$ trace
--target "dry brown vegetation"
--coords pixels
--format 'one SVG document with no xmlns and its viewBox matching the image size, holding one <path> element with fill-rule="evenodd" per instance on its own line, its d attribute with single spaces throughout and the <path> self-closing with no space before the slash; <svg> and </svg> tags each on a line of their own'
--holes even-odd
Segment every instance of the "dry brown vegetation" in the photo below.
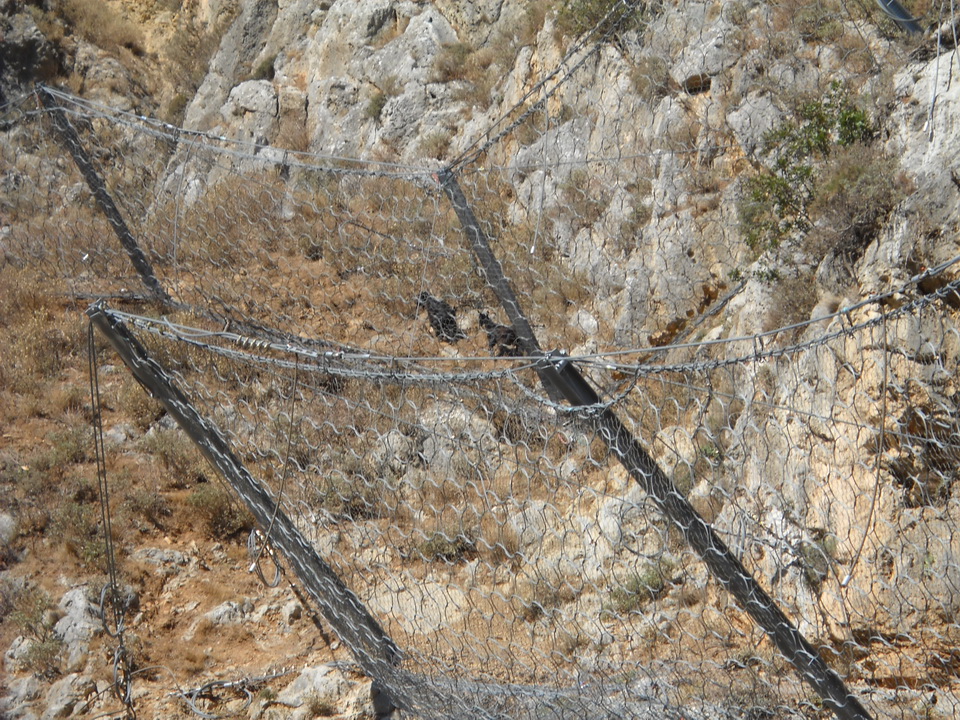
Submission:
<svg viewBox="0 0 960 720">
<path fill-rule="evenodd" d="M 387 539 L 397 551 L 378 572 L 403 572 L 416 581 L 478 561 L 483 574 L 469 578 L 479 613 L 445 632 L 487 630 L 510 648 L 531 679 L 555 680 L 590 640 L 556 620 L 586 589 L 572 571 L 534 568 L 510 580 L 525 563 L 509 500 L 518 497 L 573 509 L 583 486 L 603 496 L 623 491 L 608 478 L 604 444 L 594 437 L 575 447 L 566 428 L 547 423 L 537 432 L 503 408 L 522 394 L 516 387 L 425 389 L 317 373 L 236 361 L 186 343 L 150 338 L 149 349 L 164 365 L 176 370 L 203 410 L 220 421 L 251 470 L 278 492 L 319 533 L 335 526 L 334 554 L 354 586 L 372 590 L 378 577 L 353 562 L 365 550 L 363 533 Z M 171 321 L 216 332 L 250 319 L 302 336 L 394 355 L 487 357 L 490 353 L 479 331 L 452 349 L 435 339 L 414 300 L 423 288 L 457 300 L 461 321 L 495 302 L 480 280 L 455 216 L 420 186 L 388 177 L 353 177 L 334 171 L 293 171 L 292 182 L 269 171 L 227 176 L 190 207 L 162 198 L 141 228 L 151 259 L 178 299 L 226 316 L 219 321 L 184 310 L 166 314 Z M 83 307 L 61 278 L 77 268 L 49 260 L 38 268 L 0 266 L 0 420 L 6 441 L 0 455 L 0 504 L 18 516 L 18 535 L 0 562 L 38 579 L 25 593 L 8 593 L 15 611 L 0 629 L 0 644 L 25 631 L 39 640 L 30 666 L 51 677 L 63 671 L 60 653 L 41 617 L 59 591 L 57 576 L 101 582 L 104 558 L 90 434 L 91 406 L 87 388 Z M 122 575 L 143 597 L 143 634 L 133 640 L 140 665 L 169 664 L 180 681 L 245 662 L 257 670 L 266 651 L 299 658 L 336 657 L 330 648 L 310 651 L 317 634 L 308 626 L 285 642 L 244 628 L 224 632 L 203 621 L 190 628 L 153 567 L 131 556 L 141 545 L 187 549 L 208 575 L 180 590 L 206 610 L 227 599 L 264 592 L 248 574 L 239 541 L 251 519 L 214 481 L 211 470 L 98 338 L 96 363 L 116 367 L 101 377 L 105 427 L 133 429 L 105 458 L 113 499 Z M 633 637 L 618 650 L 631 659 L 663 656 L 684 633 L 700 637 L 702 655 L 719 668 L 750 633 L 751 623 L 734 611 L 701 613 L 704 606 L 720 605 L 716 589 L 682 589 L 682 568 L 658 562 L 621 575 L 606 588 L 605 619 L 619 635 Z M 534 227 L 500 218 L 514 191 L 506 180 L 492 176 L 469 190 L 477 211 L 543 336 L 568 347 L 584 340 L 568 324 L 567 313 L 589 299 L 591 284 L 571 273 L 551 242 L 538 245 Z M 832 235 L 810 234 L 807 249 L 856 255 L 905 186 L 876 181 L 891 174 L 889 161 L 854 146 L 831 157 L 810 211 L 828 219 Z M 640 390 L 618 405 L 641 436 L 652 437 L 667 425 L 710 428 L 694 438 L 697 456 L 672 474 L 681 491 L 722 472 L 724 432 L 734 426 L 737 407 L 701 407 L 699 394 L 675 374 L 638 380 Z M 117 285 L 130 274 L 125 257 L 90 239 L 110 237 L 88 199 L 51 219 L 27 204 L 3 209 L 20 232 L 46 239 L 56 234 L 63 257 L 94 256 L 85 281 Z M 437 81 L 462 83 L 463 100 L 487 99 L 507 48 L 513 53 L 542 26 L 544 3 L 537 3 L 517 38 L 498 37 L 485 49 L 449 45 L 436 62 Z M 392 457 L 378 443 L 397 427 L 414 448 L 424 445 L 423 409 L 446 401 L 490 422 L 492 438 L 454 437 L 447 473 L 431 473 L 418 449 Z M 549 218 L 584 228 L 598 224 L 606 209 L 608 181 L 585 170 L 575 170 L 561 187 L 563 209 Z M 803 42 L 848 41 L 850 56 L 866 53 L 847 32 L 838 38 L 837 7 L 795 8 Z M 788 324 L 809 310 L 814 288 L 809 275 L 781 280 L 779 319 Z M 672 91 L 662 61 L 640 57 L 632 78 L 636 91 L 651 103 Z M 665 634 L 640 623 L 642 611 L 671 593 L 690 611 Z M 623 225 L 623 252 L 650 217 L 648 169 L 628 186 L 638 204 Z M 703 128 L 692 114 L 666 139 L 671 147 L 692 148 Z M 690 179 L 698 193 L 719 191 L 718 171 L 706 165 Z M 451 135 L 443 130 L 423 142 L 426 155 L 445 157 Z M 128 197 L 150 187 L 145 177 L 129 177 L 115 185 Z M 387 82 L 366 110 L 374 118 L 396 88 Z M 558 469 L 565 458 L 588 470 L 568 483 Z M 173 57 L 188 54 L 197 38 L 190 36 L 169 50 Z M 431 637 L 410 641 L 436 662 Z M 457 368 L 491 369 L 494 361 L 470 359 Z M 664 545 L 677 552 L 683 546 L 677 533 L 665 533 Z M 533 631 L 550 633 L 547 649 L 534 646 Z M 519 130 L 532 142 L 540 132 L 532 120 Z M 774 391 L 773 380 L 754 389 L 762 400 Z M 183 647 L 182 638 L 190 630 L 203 645 Z M 146 305 L 135 311 L 162 314 L 165 309 Z M 224 340 L 219 347 L 252 349 Z M 779 661 L 764 647 L 770 668 Z M 518 381 L 534 386 L 529 372 Z M 377 42 L 397 32 L 388 27 Z"/>
</svg>

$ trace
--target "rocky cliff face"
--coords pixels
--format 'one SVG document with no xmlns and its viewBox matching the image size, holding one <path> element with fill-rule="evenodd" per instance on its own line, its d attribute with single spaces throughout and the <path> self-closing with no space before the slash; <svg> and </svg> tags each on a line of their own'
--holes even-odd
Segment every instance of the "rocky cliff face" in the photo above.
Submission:
<svg viewBox="0 0 960 720">
<path fill-rule="evenodd" d="M 66 72 L 85 95 L 117 107 L 170 116 L 185 128 L 236 141 L 251 172 L 276 171 L 290 150 L 322 165 L 357 160 L 423 177 L 456 159 L 494 188 L 484 219 L 497 234 L 522 237 L 523 252 L 586 289 L 539 323 L 574 354 L 631 349 L 660 364 L 687 363 L 684 384 L 652 400 L 620 403 L 641 435 L 651 429 L 648 402 L 661 401 L 648 443 L 676 483 L 817 642 L 837 645 L 922 632 L 936 621 L 950 636 L 957 607 L 960 500 L 955 491 L 958 397 L 954 372 L 960 362 L 955 295 L 922 305 L 956 278 L 956 266 L 919 281 L 917 276 L 960 255 L 959 89 L 952 79 L 952 28 L 906 39 L 880 16 L 814 12 L 798 5 L 748 2 L 651 2 L 632 24 L 580 49 L 569 17 L 547 3 L 374 0 L 242 0 L 148 12 L 136 2 L 117 7 L 142 24 L 147 56 L 104 51 L 83 38 L 58 46 L 43 37 L 34 14 L 8 1 L 0 59 L 7 96 L 30 80 Z M 596 473 L 588 448 L 566 460 L 557 477 L 583 476 L 595 498 L 556 506 L 537 499 L 515 506 L 505 524 L 528 562 L 497 591 L 528 593 L 544 575 L 602 586 L 606 572 L 621 568 L 623 547 L 651 556 L 670 544 L 620 470 Z M 506 448 L 496 421 L 436 402 L 419 422 L 455 434 L 450 446 L 431 440 L 403 453 L 426 467 L 390 469 L 412 487 L 428 484 L 435 475 L 453 475 L 460 443 Z M 329 668 L 306 670 L 281 699 L 304 708 L 309 692 L 344 699 L 358 716 L 375 712 L 354 677 Z M 187 206 L 199 203 L 223 179 L 223 170 L 184 149 L 171 155 L 157 187 L 180 184 Z M 185 92 L 169 80 L 190 70 L 169 71 L 177 32 L 204 40 L 210 63 Z M 560 614 L 598 649 L 609 644 L 599 593 L 587 593 Z M 375 610 L 422 607 L 444 580 L 434 576 L 414 593 L 374 597 Z M 63 596 L 64 620 L 77 616 L 71 652 L 83 660 L 90 622 Z M 190 561 L 158 560 L 180 583 L 197 579 L 202 558 L 195 552 Z M 71 676 L 49 690 L 49 707 L 86 693 L 83 679 Z M 290 597 L 263 602 L 259 616 L 296 623 Z M 694 598 L 675 592 L 677 607 L 712 599 L 717 591 L 701 575 Z M 614 396 L 623 377 L 597 369 L 592 377 Z M 278 170 L 293 193 L 306 183 L 296 168 Z M 24 703 L 34 702 L 40 690 L 22 683 L 9 690 Z M 650 623 L 668 635 L 673 624 L 659 614 Z M 17 646 L 6 655 L 12 668 L 25 651 Z M 534 279 L 524 300 L 538 298 Z M 400 432 L 390 443 L 414 443 Z"/>
</svg>

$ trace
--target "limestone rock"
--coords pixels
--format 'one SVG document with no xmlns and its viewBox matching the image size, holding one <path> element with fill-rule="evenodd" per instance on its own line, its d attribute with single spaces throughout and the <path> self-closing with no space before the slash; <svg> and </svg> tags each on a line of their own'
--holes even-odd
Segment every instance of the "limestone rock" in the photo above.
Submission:
<svg viewBox="0 0 960 720">
<path fill-rule="evenodd" d="M 9 720 L 28 720 L 36 717 L 33 710 L 36 710 L 41 693 L 41 686 L 39 681 L 33 674 L 20 678 L 10 677 L 6 682 L 6 696 L 0 698 L 0 717 L 9 718 Z"/>
<path fill-rule="evenodd" d="M 56 49 L 49 43 L 29 13 L 23 12 L 8 14 L 12 8 L 0 11 L 0 71 L 0 104 L 7 102 L 28 83 L 35 80 L 45 81 L 51 79 L 59 69 L 61 60 Z"/>
<path fill-rule="evenodd" d="M 744 152 L 749 157 L 756 156 L 762 149 L 762 140 L 765 134 L 776 127 L 781 122 L 782 114 L 768 94 L 753 91 L 743 99 L 740 105 L 727 114 L 726 119 L 728 125 Z"/>
<path fill-rule="evenodd" d="M 135 551 L 132 555 L 133 559 L 156 566 L 161 574 L 172 575 L 181 572 L 189 563 L 188 557 L 183 553 L 177 550 L 162 548 L 143 547 Z"/>
<path fill-rule="evenodd" d="M 278 108 L 277 94 L 271 82 L 264 80 L 251 80 L 239 84 L 232 89 L 227 102 L 221 112 L 227 119 L 231 116 L 241 116 L 247 113 L 255 113 L 272 116 L 276 116 Z"/>
<path fill-rule="evenodd" d="M 23 636 L 17 636 L 6 651 L 4 655 L 4 664 L 8 671 L 13 672 L 20 670 L 23 666 L 23 662 L 30 650 L 31 645 L 33 644 L 31 640 Z"/>
<path fill-rule="evenodd" d="M 53 720 L 82 714 L 89 708 L 89 704 L 97 694 L 97 687 L 95 682 L 87 677 L 75 673 L 66 676 L 53 684 L 46 695 L 46 708 L 42 715 L 40 720 Z"/>
<path fill-rule="evenodd" d="M 83 586 L 67 591 L 59 602 L 59 608 L 63 615 L 53 627 L 54 634 L 64 642 L 64 654 L 67 670 L 76 671 L 83 667 L 91 640 L 103 630 L 99 616 L 87 596 L 87 587 Z"/>
<path fill-rule="evenodd" d="M 17 522 L 13 516 L 4 512 L 0 512 L 0 558 L 3 554 L 3 547 L 9 545 L 16 538 L 17 532 Z"/>
<path fill-rule="evenodd" d="M 345 697 L 358 682 L 348 676 L 336 662 L 323 665 L 304 668 L 298 677 L 278 694 L 278 702 L 298 709 L 291 716 L 291 720 L 314 717 L 318 714 L 332 715 L 340 708 Z M 318 705 L 328 710 L 323 713 L 317 713 Z"/>
<path fill-rule="evenodd" d="M 240 623 L 255 609 L 251 600 L 247 599 L 242 602 L 227 601 L 219 605 L 208 612 L 204 616 L 212 625 L 227 625 Z"/>
</svg>

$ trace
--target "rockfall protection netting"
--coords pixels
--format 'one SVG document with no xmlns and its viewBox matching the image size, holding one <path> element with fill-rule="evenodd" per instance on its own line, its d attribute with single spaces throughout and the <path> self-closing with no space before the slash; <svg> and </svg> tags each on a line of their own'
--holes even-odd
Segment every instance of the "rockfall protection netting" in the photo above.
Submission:
<svg viewBox="0 0 960 720">
<path fill-rule="evenodd" d="M 312 559 L 322 611 L 358 660 L 402 709 L 426 718 L 816 717 L 827 707 L 844 716 L 910 717 L 957 704 L 960 511 L 955 485 L 960 446 L 956 260 L 931 269 L 908 265 L 905 280 L 876 295 L 842 295 L 815 306 L 803 292 L 812 278 L 759 271 L 784 294 L 767 314 L 769 332 L 738 332 L 755 278 L 742 273 L 748 259 L 800 233 L 829 244 L 826 229 L 811 230 L 817 198 L 797 195 L 785 207 L 768 198 L 777 187 L 751 186 L 753 206 L 724 208 L 719 201 L 733 174 L 752 159 L 714 117 L 710 74 L 692 74 L 678 86 L 652 56 L 635 58 L 634 94 L 570 79 L 609 69 L 627 41 L 609 18 L 549 72 L 515 111 L 490 124 L 451 166 L 415 166 L 298 152 L 194 132 L 52 91 L 7 107 L 0 161 L 6 261 L 30 266 L 79 298 L 106 298 L 98 310 L 178 386 L 184 401 L 221 432 L 225 445 L 210 452 L 240 463 L 257 487 L 244 496 L 265 532 L 282 529 L 295 553 Z M 689 542 L 692 530 L 663 505 L 673 497 L 704 521 L 813 646 L 853 697 L 837 706 L 815 691 Z M 801 111 L 771 176 L 802 183 L 801 129 L 822 120 L 841 141 L 856 111 L 836 86 L 826 85 L 819 114 Z M 599 417 L 614 414 L 661 469 L 667 494 L 658 500 L 618 462 Z M 781 34 L 793 23 L 822 40 L 868 26 L 840 10 L 810 15 L 776 6 L 767 22 Z M 586 410 L 572 411 L 569 394 L 542 386 L 545 371 L 578 368 L 598 399 Z M 835 253 L 856 266 L 879 220 L 846 214 L 855 241 Z M 517 302 L 511 308 L 476 250 L 487 239 Z M 541 349 L 567 354 L 535 358 L 516 314 L 523 312 Z M 868 74 L 875 46 L 848 48 Z M 643 118 L 670 126 L 648 134 Z"/>
</svg>

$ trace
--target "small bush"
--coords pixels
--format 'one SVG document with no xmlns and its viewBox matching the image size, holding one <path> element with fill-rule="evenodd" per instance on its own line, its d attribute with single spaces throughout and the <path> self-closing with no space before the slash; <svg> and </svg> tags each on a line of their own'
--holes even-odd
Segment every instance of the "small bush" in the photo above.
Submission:
<svg viewBox="0 0 960 720">
<path fill-rule="evenodd" d="M 187 487 L 194 483 L 205 479 L 203 460 L 190 440 L 178 429 L 166 429 L 153 432 L 144 437 L 140 444 L 144 451 L 155 456 L 170 473 L 173 487 Z"/>
<path fill-rule="evenodd" d="M 829 535 L 821 535 L 820 541 L 802 541 L 799 546 L 800 563 L 805 579 L 813 590 L 820 591 L 823 582 L 829 575 L 836 551 L 836 537 Z"/>
<path fill-rule="evenodd" d="M 179 92 L 172 97 L 167 106 L 165 117 L 166 121 L 171 124 L 177 125 L 182 122 L 189 100 L 186 94 Z"/>
<path fill-rule="evenodd" d="M 557 11 L 557 27 L 562 33 L 573 36 L 577 36 L 593 31 L 600 35 L 615 35 L 642 28 L 647 4 L 638 0 L 564 0 Z"/>
<path fill-rule="evenodd" d="M 673 568 L 671 563 L 661 561 L 646 565 L 643 569 L 628 576 L 624 581 L 612 589 L 610 596 L 610 600 L 605 609 L 607 613 L 620 615 L 635 612 L 662 594 L 666 588 Z"/>
<path fill-rule="evenodd" d="M 433 81 L 444 83 L 463 78 L 468 69 L 468 60 L 475 50 L 466 43 L 453 43 L 444 45 L 434 60 L 433 73 Z"/>
<path fill-rule="evenodd" d="M 793 25 L 804 42 L 811 43 L 822 43 L 835 42 L 843 35 L 843 25 L 838 11 L 818 2 L 798 7 L 793 17 Z"/>
<path fill-rule="evenodd" d="M 671 82 L 668 66 L 665 61 L 658 57 L 652 56 L 645 56 L 638 59 L 630 71 L 630 77 L 634 90 L 640 98 L 649 104 L 653 104 L 669 94 Z"/>
<path fill-rule="evenodd" d="M 445 130 L 437 130 L 430 134 L 423 140 L 421 148 L 425 157 L 442 160 L 446 154 L 451 142 L 451 136 L 449 131 Z"/>
<path fill-rule="evenodd" d="M 121 47 L 128 49 L 138 56 L 144 53 L 144 43 L 142 33 L 136 26 L 116 13 L 110 5 L 99 0 L 62 0 L 59 6 L 62 15 L 78 34 L 93 44 L 108 51 L 115 52 Z"/>
<path fill-rule="evenodd" d="M 339 714 L 335 703 L 327 697 L 318 693 L 311 693 L 305 700 L 305 705 L 312 718 L 321 717 L 330 717 Z"/>
<path fill-rule="evenodd" d="M 454 563 L 461 561 L 475 550 L 474 542 L 471 538 L 461 533 L 451 535 L 441 532 L 435 532 L 419 545 L 419 551 L 427 560 Z"/>
<path fill-rule="evenodd" d="M 75 385 L 57 387 L 50 395 L 53 407 L 59 412 L 64 414 L 71 413 L 84 413 L 89 420 L 91 414 L 89 411 L 90 394 L 88 389 Z"/>
<path fill-rule="evenodd" d="M 224 491 L 210 482 L 202 485 L 189 495 L 187 500 L 190 506 L 195 510 L 202 520 L 206 529 L 211 537 L 219 539 L 232 537 L 240 533 L 248 531 L 254 526 L 254 521 L 248 510 Z"/>
<path fill-rule="evenodd" d="M 855 105 L 839 83 L 834 83 L 824 100 L 813 100 L 802 104 L 797 110 L 798 122 L 791 121 L 768 133 L 764 139 L 764 149 L 773 154 L 773 166 L 770 172 L 746 179 L 744 194 L 738 206 L 741 228 L 748 246 L 759 251 L 777 248 L 785 238 L 794 233 L 805 234 L 813 227 L 811 204 L 817 194 L 822 178 L 821 165 L 834 149 L 869 143 L 875 137 L 875 130 L 866 113 Z"/>
<path fill-rule="evenodd" d="M 105 552 L 105 542 L 101 531 L 99 507 L 85 501 L 70 500 L 60 504 L 55 510 L 52 518 L 51 535 L 57 539 L 67 551 L 79 560 L 86 567 L 96 569 L 101 567 Z"/>
<path fill-rule="evenodd" d="M 810 213 L 819 219 L 816 229 L 807 240 L 806 248 L 817 258 L 831 251 L 850 263 L 857 261 L 867 246 L 876 236 L 889 213 L 906 195 L 911 188 L 909 181 L 898 172 L 896 159 L 884 156 L 871 146 L 856 142 L 834 153 L 824 167 L 810 203 Z"/>
<path fill-rule="evenodd" d="M 278 54 L 274 54 L 262 60 L 253 70 L 250 76 L 250 80 L 273 80 L 275 76 L 275 65 Z"/>
<path fill-rule="evenodd" d="M 347 470 L 347 473 L 334 473 L 322 480 L 318 489 L 322 507 L 334 515 L 358 519 L 368 519 L 382 517 L 386 510 L 385 500 L 374 481 L 373 476 Z"/>
<path fill-rule="evenodd" d="M 162 417 L 165 411 L 160 403 L 151 397 L 143 387 L 132 378 L 128 378 L 121 387 L 119 393 L 119 405 L 132 420 L 136 428 L 142 431 L 146 431 L 158 420 Z"/>
<path fill-rule="evenodd" d="M 770 313 L 764 327 L 765 331 L 789 326 L 808 320 L 813 309 L 819 299 L 818 289 L 815 277 L 812 271 L 805 271 L 774 280 L 776 291 L 773 295 Z"/>
<path fill-rule="evenodd" d="M 374 120 L 379 120 L 383 109 L 388 99 L 387 95 L 381 91 L 377 91 L 371 98 L 365 109 L 365 116 Z"/>
<path fill-rule="evenodd" d="M 62 655 L 65 645 L 62 639 L 56 636 L 52 636 L 41 641 L 33 641 L 22 659 L 25 667 L 30 671 L 44 678 L 50 678 L 58 676 L 61 672 L 61 663 Z"/>
<path fill-rule="evenodd" d="M 7 585 L 4 589 L 4 604 L 10 620 L 22 636 L 27 638 L 31 643 L 22 660 L 27 669 L 43 677 L 54 677 L 60 673 L 60 665 L 64 644 L 62 640 L 54 634 L 53 627 L 56 621 L 55 607 L 49 595 L 37 586 L 11 587 Z"/>
<path fill-rule="evenodd" d="M 36 309 L 25 326 L 21 328 L 16 338 L 11 356 L 15 368 L 20 374 L 49 379 L 58 376 L 71 349 L 69 340 L 66 334 L 57 324 L 47 310 Z"/>
<path fill-rule="evenodd" d="M 159 529 L 163 529 L 165 519 L 171 516 L 172 512 L 168 502 L 159 492 L 138 488 L 126 497 L 126 508 L 132 513 L 143 518 Z"/>
<path fill-rule="evenodd" d="M 85 462 L 90 459 L 93 437 L 90 428 L 79 425 L 52 432 L 48 437 L 49 449 L 36 455 L 30 463 L 33 468 L 41 473 L 53 471 L 59 474 L 68 466 Z"/>
<path fill-rule="evenodd" d="M 550 567 L 535 571 L 535 574 L 526 578 L 521 588 L 521 604 L 520 611 L 523 618 L 528 622 L 533 622 L 542 617 L 550 615 L 554 610 L 576 598 L 577 592 L 559 567 Z"/>
<path fill-rule="evenodd" d="M 572 216 L 571 220 L 576 230 L 592 225 L 599 220 L 608 203 L 607 198 L 598 190 L 586 169 L 575 169 L 561 185 L 560 189 L 564 207 Z"/>
</svg>

